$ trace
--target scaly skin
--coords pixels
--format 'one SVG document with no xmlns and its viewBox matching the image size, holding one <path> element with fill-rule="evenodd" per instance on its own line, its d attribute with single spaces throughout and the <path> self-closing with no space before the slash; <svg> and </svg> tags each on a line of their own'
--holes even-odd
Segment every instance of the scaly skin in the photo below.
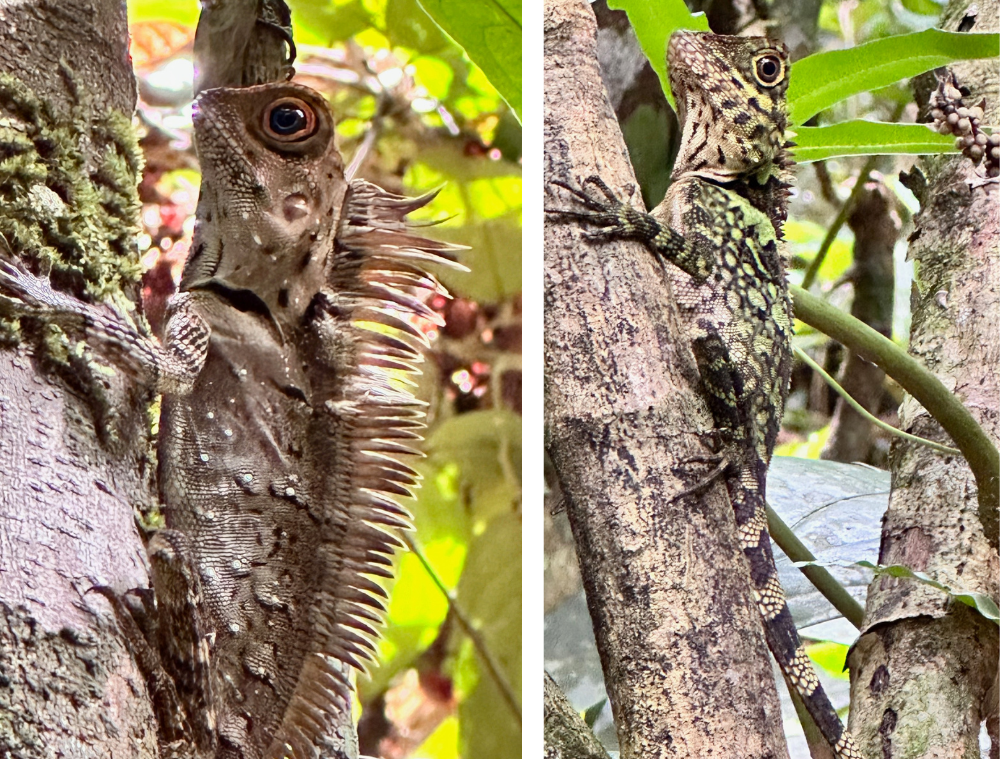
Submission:
<svg viewBox="0 0 1000 759">
<path fill-rule="evenodd" d="M 587 211 L 559 211 L 555 214 L 598 227 L 597 237 L 638 239 L 667 266 L 683 324 L 699 366 L 704 392 L 724 446 L 726 484 L 735 514 L 740 544 L 749 563 L 750 576 L 770 649 L 839 759 L 862 759 L 826 695 L 801 644 L 779 583 L 770 546 L 765 510 L 766 475 L 779 429 L 791 371 L 792 308 L 778 245 L 786 212 L 788 160 L 783 139 L 787 120 L 784 97 L 788 84 L 788 60 L 785 48 L 766 39 L 679 32 L 671 36 L 667 57 L 671 83 L 683 129 L 680 147 L 666 198 L 648 215 L 620 201 L 598 176 L 587 180 L 601 195 L 560 183 L 586 207 Z"/>
<path fill-rule="evenodd" d="M 159 486 L 165 525 L 147 544 L 158 610 L 148 645 L 115 605 L 159 709 L 163 752 L 166 756 L 223 759 L 357 759 L 358 749 L 351 711 L 351 671 L 373 658 L 385 593 L 372 576 L 391 577 L 391 554 L 403 544 L 395 531 L 409 526 L 409 515 L 392 497 L 409 494 L 417 474 L 395 457 L 413 452 L 423 418 L 422 406 L 393 379 L 415 368 L 427 339 L 410 318 L 438 319 L 422 301 L 427 294 L 445 293 L 424 264 L 446 263 L 449 246 L 414 235 L 404 218 L 431 199 L 397 197 L 363 181 L 347 182 L 334 140 L 334 121 L 322 96 L 306 87 L 284 83 L 207 91 L 199 98 L 195 126 L 203 177 L 195 237 L 178 294 L 171 300 L 163 344 L 141 334 L 118 312 L 71 298 L 18 266 L 0 261 L 0 293 L 25 316 L 46 320 L 83 335 L 90 347 L 163 396 L 158 442 Z"/>
</svg>

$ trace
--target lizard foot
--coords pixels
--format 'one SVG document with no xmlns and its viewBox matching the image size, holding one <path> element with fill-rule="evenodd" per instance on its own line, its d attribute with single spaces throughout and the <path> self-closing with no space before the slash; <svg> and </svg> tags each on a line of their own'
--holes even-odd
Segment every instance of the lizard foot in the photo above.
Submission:
<svg viewBox="0 0 1000 759">
<path fill-rule="evenodd" d="M 555 180 L 551 183 L 570 192 L 587 210 L 546 209 L 546 213 L 562 220 L 573 220 L 599 227 L 599 229 L 586 235 L 588 239 L 603 239 L 634 236 L 638 228 L 647 217 L 647 214 L 620 200 L 611 188 L 598 176 L 590 176 L 583 183 L 584 187 L 590 183 L 600 190 L 604 198 L 560 180 Z"/>
<path fill-rule="evenodd" d="M 689 457 L 681 462 L 679 466 L 671 468 L 675 475 L 682 476 L 689 471 L 688 467 L 693 464 L 706 464 L 711 465 L 712 469 L 702 476 L 692 485 L 673 495 L 669 502 L 671 503 L 684 498 L 702 493 L 717 481 L 724 477 L 731 464 L 730 460 L 725 455 L 707 455 Z"/>
<path fill-rule="evenodd" d="M 162 737 L 166 743 L 182 742 L 187 743 L 184 739 L 191 732 L 173 680 L 164 668 L 158 652 L 147 639 L 130 610 L 116 591 L 110 587 L 97 585 L 90 588 L 88 592 L 95 592 L 107 599 L 111 606 L 128 648 L 141 672 L 145 676 L 148 690 L 156 712 L 160 718 Z"/>
</svg>

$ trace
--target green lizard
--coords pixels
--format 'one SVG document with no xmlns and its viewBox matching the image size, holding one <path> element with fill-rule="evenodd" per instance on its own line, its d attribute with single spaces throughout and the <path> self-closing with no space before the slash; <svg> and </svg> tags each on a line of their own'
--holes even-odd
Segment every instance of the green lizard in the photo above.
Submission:
<svg viewBox="0 0 1000 759">
<path fill-rule="evenodd" d="M 663 201 L 648 215 L 619 200 L 598 176 L 587 179 L 604 197 L 556 181 L 586 207 L 587 211 L 555 211 L 556 215 L 599 227 L 598 238 L 632 238 L 644 243 L 669 271 L 678 308 L 698 364 L 705 395 L 724 447 L 724 475 L 769 648 L 839 759 L 862 759 L 839 719 L 801 644 L 777 576 L 767 529 L 765 495 L 767 470 L 776 441 L 791 374 L 792 308 L 778 245 L 786 212 L 790 160 L 785 143 L 788 54 L 783 45 L 761 38 L 678 32 L 671 37 L 666 58 L 683 132 L 671 184 Z"/>
</svg>

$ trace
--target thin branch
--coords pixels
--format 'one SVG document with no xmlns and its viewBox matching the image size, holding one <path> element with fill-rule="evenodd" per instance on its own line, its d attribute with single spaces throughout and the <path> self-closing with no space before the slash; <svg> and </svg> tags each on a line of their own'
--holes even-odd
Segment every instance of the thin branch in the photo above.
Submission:
<svg viewBox="0 0 1000 759">
<path fill-rule="evenodd" d="M 903 431 L 877 418 L 866 409 L 847 392 L 843 387 L 804 351 L 797 347 L 793 347 L 794 354 L 805 363 L 844 399 L 846 403 L 860 415 L 874 425 L 894 436 L 922 445 L 929 447 L 940 452 L 952 455 L 962 455 L 959 450 Z"/>
<path fill-rule="evenodd" d="M 856 628 L 860 629 L 863 621 L 864 609 L 830 573 L 826 568 L 818 566 L 808 566 L 798 568 L 824 597 Z M 766 509 L 769 534 L 790 560 L 797 562 L 813 562 L 817 559 L 769 505 Z"/>
<path fill-rule="evenodd" d="M 987 435 L 954 393 L 950 391 L 930 372 L 915 359 L 875 330 L 799 287 L 791 286 L 795 316 L 879 366 L 917 400 L 950 435 L 969 464 L 976 479 L 979 505 L 978 512 L 986 536 L 993 548 L 997 549 L 1000 538 L 1000 522 L 997 517 L 1000 506 L 1000 453 Z"/>
<path fill-rule="evenodd" d="M 404 540 L 408 547 L 418 559 L 435 584 L 448 601 L 450 611 L 472 643 L 490 675 L 498 687 L 504 699 L 515 716 L 519 725 L 522 725 L 522 712 L 516 693 L 504 675 L 498 662 L 491 652 L 480 634 L 457 601 L 453 593 L 446 586 L 422 551 L 408 535 L 404 535 Z"/>
<path fill-rule="evenodd" d="M 803 278 L 802 287 L 807 290 L 811 287 L 825 258 L 837 235 L 845 223 L 868 179 L 870 173 L 875 167 L 878 155 L 871 155 L 867 159 L 849 196 L 839 210 L 837 215 L 828 230 L 815 256 L 811 262 Z M 889 121 L 894 122 L 899 120 L 905 108 L 905 104 L 901 103 L 896 106 Z"/>
<path fill-rule="evenodd" d="M 820 247 L 810 264 L 803 278 L 802 285 L 803 289 L 809 289 L 814 282 L 820 268 L 834 240 L 846 221 L 858 197 L 866 184 L 869 174 L 874 168 L 878 156 L 869 156 L 861 171 L 855 184 L 847 200 L 843 203 L 834 220 L 829 227 Z"/>
</svg>

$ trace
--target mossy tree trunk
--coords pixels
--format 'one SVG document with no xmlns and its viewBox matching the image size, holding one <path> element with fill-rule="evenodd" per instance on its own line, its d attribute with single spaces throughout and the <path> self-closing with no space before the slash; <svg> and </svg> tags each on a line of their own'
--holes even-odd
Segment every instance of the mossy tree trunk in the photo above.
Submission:
<svg viewBox="0 0 1000 759">
<path fill-rule="evenodd" d="M 152 399 L 119 373 L 110 374 L 86 353 L 78 353 L 75 339 L 31 319 L 13 320 L 5 311 L 0 329 L 4 342 L 0 358 L 0 755 L 14 757 L 156 757 L 156 725 L 141 675 L 136 669 L 104 598 L 89 590 L 105 584 L 120 592 L 148 584 L 144 552 L 132 508 L 152 502 L 148 407 Z M 3 254 L 51 277 L 55 286 L 81 298 L 112 299 L 123 306 L 138 298 L 138 256 L 134 243 L 138 214 L 136 187 L 141 163 L 131 122 L 137 92 L 128 54 L 125 4 L 119 0 L 39 0 L 0 8 L 0 226 Z"/>
<path fill-rule="evenodd" d="M 870 585 L 863 632 L 849 659 L 852 683 L 851 728 L 864 756 L 951 757 L 978 759 L 981 724 L 985 721 L 992 740 L 991 758 L 999 756 L 997 710 L 998 626 L 934 588 L 910 580 L 881 577 Z M 908 254 L 917 262 L 909 350 L 956 393 L 996 445 L 1000 438 L 1000 224 L 998 184 L 985 184 L 966 157 L 938 157 L 921 161 L 910 179 L 921 204 Z M 905 565 L 951 587 L 998 597 L 998 557 L 985 535 L 978 513 L 977 485 L 965 460 L 898 440 L 891 450 L 892 493 L 883 524 L 879 563 Z M 995 124 L 999 115 L 996 59 L 956 64 L 953 68 L 962 85 L 970 89 L 969 104 L 985 99 L 986 123 Z M 948 4 L 940 28 L 984 33 L 997 31 L 998 0 L 974 3 L 963 0 Z M 900 427 L 912 433 L 948 443 L 940 425 L 910 397 L 900 407 Z"/>
</svg>

